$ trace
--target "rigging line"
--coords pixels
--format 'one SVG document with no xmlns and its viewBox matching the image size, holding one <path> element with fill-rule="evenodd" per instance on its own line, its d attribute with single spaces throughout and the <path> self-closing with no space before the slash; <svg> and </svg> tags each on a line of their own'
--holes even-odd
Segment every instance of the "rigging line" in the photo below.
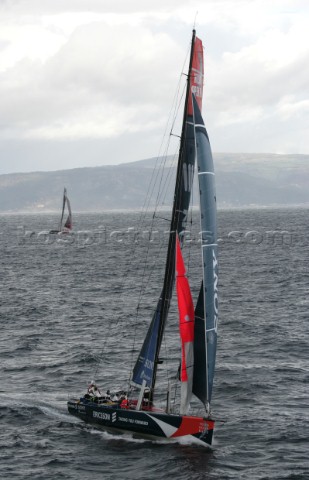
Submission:
<svg viewBox="0 0 309 480">
<path fill-rule="evenodd" d="M 143 283 L 142 281 L 143 288 L 141 288 L 140 295 L 136 312 L 134 335 L 133 336 L 133 347 L 131 351 L 131 370 L 132 372 L 133 360 L 133 355 L 135 347 L 136 334 L 137 326 L 137 320 L 139 315 L 139 311 L 142 304 L 142 299 L 145 295 L 150 284 L 151 277 L 156 273 L 155 268 L 159 262 L 161 264 L 161 254 L 162 250 L 165 246 L 164 242 L 160 242 L 159 246 L 159 250 L 156 254 L 151 264 L 148 261 L 148 254 L 147 257 L 147 261 L 144 265 L 143 276 Z M 146 272 L 149 271 L 148 277 L 146 280 Z M 149 246 L 147 250 L 149 254 Z M 130 377 L 129 380 L 130 383 Z"/>
<path fill-rule="evenodd" d="M 170 165 L 165 167 L 165 169 L 162 173 L 165 173 L 165 178 L 162 185 L 162 188 L 160 184 L 160 192 L 158 192 L 157 204 L 156 207 L 157 207 L 155 213 L 159 207 L 164 205 L 166 197 L 169 191 L 169 187 L 171 182 L 171 180 L 170 180 L 173 175 L 174 171 L 175 163 L 178 158 L 178 155 L 175 151 L 173 155 L 168 156 L 173 158 L 170 161 Z M 162 197 L 161 201 L 159 203 L 159 197 Z M 178 149 L 179 151 L 179 145 L 178 147 L 177 151 Z M 162 175 L 161 177 L 163 178 L 163 174 Z"/>
<path fill-rule="evenodd" d="M 170 184 L 171 174 L 173 170 L 173 167 L 175 163 L 175 153 L 174 155 L 172 163 L 172 164 L 169 169 L 168 173 L 165 177 L 165 180 L 163 185 L 161 189 L 161 181 L 160 183 L 160 187 L 158 192 L 156 205 L 155 209 L 154 214 L 155 217 L 159 218 L 160 217 L 156 214 L 159 204 L 159 196 L 164 194 L 163 199 L 160 204 L 163 205 L 168 191 L 168 188 Z M 178 103 L 177 112 L 179 111 L 181 100 L 179 100 Z M 162 171 L 161 180 L 163 177 L 164 169 L 163 167 Z M 167 145 L 167 151 L 169 146 L 170 145 Z M 179 88 L 178 90 L 178 96 L 179 94 Z M 166 153 L 166 159 L 167 157 L 167 152 Z M 148 280 L 149 281 L 150 279 L 150 275 Z M 181 99 L 184 96 L 182 95 Z M 177 113 L 174 115 L 177 116 Z M 152 226 L 153 228 L 153 223 Z M 146 285 L 145 288 L 146 290 Z"/>
<path fill-rule="evenodd" d="M 141 304 L 141 300 L 147 289 L 150 283 L 151 278 L 154 273 L 154 267 L 160 260 L 162 248 L 165 246 L 163 243 L 160 243 L 159 251 L 155 258 L 154 262 L 150 266 L 149 270 L 149 275 L 146 281 L 144 281 L 146 278 L 146 267 L 149 267 L 148 263 L 149 247 L 147 250 L 147 262 L 145 262 L 144 267 L 145 267 L 143 273 L 142 278 L 143 276 L 143 283 L 142 281 L 143 288 L 141 288 L 139 301 L 138 304 L 138 308 Z M 133 355 L 132 353 L 131 363 L 131 368 L 132 370 L 133 359 Z M 137 321 L 138 315 L 138 310 L 137 308 L 136 319 Z M 159 217 L 154 214 L 154 219 Z M 135 335 L 134 336 L 134 346 L 135 348 Z M 150 232 L 152 233 L 153 232 L 153 228 Z M 153 226 L 154 222 L 152 222 L 152 228 Z M 135 332 L 136 334 L 136 328 L 138 327 L 135 327 Z M 133 353 L 134 347 L 132 350 Z M 134 323 L 137 324 L 137 322 Z"/>
<path fill-rule="evenodd" d="M 161 242 L 159 250 L 158 255 L 156 255 L 155 259 L 152 265 L 152 268 L 149 268 L 149 273 L 150 271 L 148 278 L 146 282 L 143 282 L 144 286 L 144 292 L 146 292 L 146 290 L 150 282 L 151 277 L 154 272 L 154 268 L 153 267 L 157 265 L 157 264 L 160 260 L 160 254 L 162 250 L 162 249 L 165 245 L 164 246 L 164 242 Z M 157 219 L 162 218 L 157 215 L 156 216 Z M 170 218 L 169 221 L 170 223 Z M 164 220 L 166 220 L 165 218 Z"/>
<path fill-rule="evenodd" d="M 155 166 L 153 170 L 151 180 L 146 194 L 146 198 L 143 205 L 139 220 L 138 225 L 142 225 L 146 218 L 147 213 L 149 208 L 151 198 L 159 175 L 160 170 L 157 166 L 159 158 L 159 155 L 156 160 Z M 134 244 L 133 249 L 133 255 L 129 256 L 129 262 L 128 267 L 129 271 L 132 265 L 136 250 L 138 244 Z M 107 340 L 106 338 L 102 348 L 100 356 L 102 361 L 104 351 Z M 122 298 L 124 289 L 125 279 L 124 279 L 120 287 L 121 292 L 120 297 Z M 143 270 L 142 279 L 145 278 L 145 271 L 147 262 L 145 262 Z M 174 98 L 174 103 L 178 95 L 179 91 L 180 80 L 179 79 L 177 94 Z M 163 165 L 164 166 L 166 162 L 166 157 L 161 162 L 161 170 Z M 158 203 L 158 194 L 155 207 L 155 212 L 157 211 Z M 160 191 L 162 179 L 162 174 L 159 184 L 159 191 Z M 140 302 L 139 300 L 137 311 L 137 320 Z M 120 321 L 120 318 L 118 318 L 116 323 L 116 327 Z M 153 220 L 151 226 L 151 233 L 153 230 Z M 169 120 L 170 122 L 172 108 L 169 115 Z M 162 148 L 163 140 L 162 142 L 159 151 L 160 152 Z M 175 122 L 175 115 L 174 117 L 173 125 Z M 167 129 L 167 125 L 166 127 L 165 136 Z M 146 257 L 148 259 L 148 252 Z M 97 367 L 96 371 L 99 369 Z M 149 246 L 147 250 L 149 250 Z"/>
<path fill-rule="evenodd" d="M 138 223 L 138 226 L 141 227 L 146 218 L 150 203 L 160 172 L 163 171 L 162 165 L 164 165 L 166 161 L 166 158 L 161 158 L 160 166 L 158 167 L 160 156 L 160 150 L 157 157 L 155 166 L 153 170 L 151 180 L 147 191 L 145 200 L 142 209 Z M 169 115 L 168 124 L 170 121 L 172 108 Z M 164 136 L 166 137 L 167 127 L 166 127 Z M 163 141 L 159 149 L 162 150 Z M 178 96 L 179 88 L 178 86 L 177 94 Z M 176 96 L 174 99 L 174 104 L 175 100 Z M 133 251 L 135 252 L 135 247 Z M 160 184 L 159 189 L 160 191 Z M 132 259 L 132 254 L 131 257 Z"/>
<path fill-rule="evenodd" d="M 157 198 L 155 206 L 155 212 L 157 211 L 158 203 L 158 198 L 160 193 L 162 180 L 162 176 L 164 171 L 164 167 L 166 162 L 167 156 L 164 156 L 162 160 L 161 159 L 161 164 L 159 168 L 157 170 L 155 178 L 150 192 L 150 188 L 149 186 L 148 190 L 144 204 L 142 210 L 145 210 L 144 219 L 146 218 L 146 214 L 148 210 L 149 206 L 154 190 L 161 169 L 161 178 L 160 178 L 158 191 Z M 177 99 L 179 95 L 180 86 L 180 82 L 179 80 L 178 85 L 177 93 L 175 96 L 173 102 L 175 105 L 177 104 L 176 99 Z M 171 116 L 171 112 L 174 108 L 174 113 L 176 107 L 175 107 L 171 109 L 169 116 L 168 123 L 170 123 Z M 153 225 L 153 221 L 151 224 L 151 231 L 152 233 Z M 164 136 L 166 136 L 167 126 L 166 127 Z M 156 163 L 157 162 L 158 162 L 159 157 L 158 155 Z M 161 150 L 162 148 L 162 143 L 160 149 Z M 167 151 L 168 149 L 168 145 L 166 149 Z M 141 221 L 142 219 L 142 213 L 141 215 Z"/>
<path fill-rule="evenodd" d="M 176 184 L 177 182 L 178 181 L 177 188 L 179 187 L 182 180 L 182 175 L 180 175 L 179 179 L 176 178 Z M 185 144 L 183 147 L 183 151 L 185 151 Z M 182 193 L 181 190 L 180 192 Z M 170 268 L 172 267 L 167 267 Z M 169 271 L 170 273 L 170 270 Z"/>
<path fill-rule="evenodd" d="M 174 118 L 175 116 L 175 107 L 172 105 L 177 105 L 177 99 L 179 95 L 180 85 L 180 78 L 178 81 L 178 85 L 176 90 L 176 94 L 174 96 L 170 110 L 166 124 L 165 131 L 164 131 L 162 140 L 157 157 L 156 162 L 156 166 L 157 166 L 160 156 L 160 152 L 162 151 L 164 143 L 165 143 L 164 139 L 167 137 L 168 125 L 170 124 L 172 116 L 172 112 L 174 111 Z M 151 184 L 149 186 L 142 210 L 145 208 L 146 210 L 149 206 L 149 202 L 152 196 L 154 189 L 160 170 L 165 163 L 166 161 L 165 155 L 164 154 L 162 159 L 161 157 L 161 163 L 160 168 L 158 168 L 156 176 L 152 186 L 151 193 L 149 193 Z M 166 152 L 167 148 L 165 148 Z M 166 143 L 169 144 L 169 142 Z"/>
<path fill-rule="evenodd" d="M 169 190 L 169 187 L 171 183 L 171 180 L 173 172 L 173 168 L 175 164 L 175 162 L 178 158 L 179 150 L 179 145 L 181 144 L 178 144 L 177 153 L 174 153 L 173 158 L 161 190 L 161 192 L 158 192 L 158 197 L 159 199 L 159 194 L 162 195 L 161 205 L 165 204 L 166 197 Z M 173 134 L 172 132 L 174 128 L 176 119 L 177 118 L 179 113 L 180 107 L 182 105 L 185 92 L 185 85 L 184 87 L 183 85 L 181 97 L 180 95 L 177 105 L 177 109 L 175 105 L 175 110 L 174 119 L 171 128 L 170 136 L 175 136 L 178 138 L 182 138 L 180 136 L 176 135 Z M 179 84 L 178 95 L 179 97 L 180 87 L 180 81 Z"/>
<path fill-rule="evenodd" d="M 154 263 L 153 261 L 152 265 L 148 265 L 149 249 L 150 248 L 148 245 L 146 256 L 146 260 L 144 264 L 144 266 L 142 278 L 143 279 L 142 286 L 140 293 L 138 305 L 142 304 L 141 303 L 141 300 L 147 289 L 151 278 L 154 273 L 154 265 L 155 267 L 160 260 L 161 262 L 160 256 L 162 249 L 165 245 L 164 246 L 164 242 L 161 242 L 159 247 L 159 251 L 155 258 Z M 146 277 L 146 273 L 148 269 L 149 270 L 149 274 L 147 280 L 145 281 Z M 150 235 L 152 235 L 154 222 L 153 222 L 150 233 Z M 155 218 L 159 218 L 157 215 Z"/>
<path fill-rule="evenodd" d="M 94 375 L 96 376 L 99 369 L 99 367 L 103 360 L 105 353 L 106 345 L 109 340 L 109 335 L 106 335 L 103 342 L 102 347 L 98 356 L 99 360 L 99 361 L 95 369 L 95 373 Z M 118 316 L 116 322 L 114 322 L 114 327 L 117 328 L 122 319 L 120 316 Z M 122 290 L 120 294 L 120 298 L 123 299 L 124 281 L 122 285 Z M 109 326 L 112 324 L 112 319 L 110 319 Z M 108 328 L 109 333 L 111 334 L 111 330 L 112 329 Z"/>
<path fill-rule="evenodd" d="M 175 167 L 176 160 L 178 159 L 177 155 L 174 155 L 171 166 L 169 168 L 165 181 L 164 190 L 165 192 L 161 202 L 162 207 L 165 203 L 166 197 L 170 189 L 171 181 L 172 181 Z M 176 176 L 176 171 L 175 174 Z"/>
<path fill-rule="evenodd" d="M 174 276 L 175 272 L 172 272 L 172 269 L 174 269 L 174 265 L 171 265 L 175 262 L 170 262 L 170 264 L 166 266 L 165 279 L 166 277 L 171 278 L 172 283 Z M 176 190 L 180 192 L 180 187 L 182 180 L 182 175 L 180 172 L 180 175 L 176 174 L 176 183 L 175 192 Z M 173 220 L 175 220 L 174 224 L 179 226 L 179 217 L 180 213 L 177 209 L 173 212 L 176 218 Z M 168 296 L 167 298 L 163 298 L 163 302 L 169 303 L 167 304 L 166 309 L 168 312 L 172 299 L 173 298 Z M 166 348 L 165 335 L 165 331 L 163 330 L 162 334 L 163 336 L 165 346 Z M 183 148 L 185 152 L 185 144 Z M 172 232 L 170 232 L 170 237 L 172 234 Z"/>
<path fill-rule="evenodd" d="M 164 300 L 168 301 L 169 304 L 167 308 L 169 308 L 173 297 L 169 298 L 171 299 L 166 298 L 168 299 L 163 299 L 164 302 Z M 172 265 L 170 265 L 166 268 L 168 268 L 168 273 L 171 274 Z M 178 187 L 179 185 L 180 184 L 182 180 L 181 175 L 180 178 L 178 180 Z M 176 211 L 176 214 L 179 215 L 179 211 Z"/>
<path fill-rule="evenodd" d="M 152 265 L 148 265 L 148 262 L 149 250 L 147 250 L 145 266 L 142 277 L 143 281 L 142 283 L 143 287 L 141 289 L 140 293 L 139 304 L 141 303 L 141 299 L 145 292 L 150 282 L 151 277 L 154 272 L 154 268 L 153 268 L 160 260 L 160 254 L 164 245 L 164 242 L 161 242 L 159 247 L 159 251 L 155 258 L 154 263 L 153 261 Z M 146 282 L 144 281 L 146 277 L 146 268 L 150 266 L 149 271 L 150 272 L 147 281 Z M 150 239 L 153 233 L 154 222 L 153 220 L 149 237 Z M 154 216 L 154 220 L 157 219 L 162 219 L 158 214 L 157 216 L 155 211 Z M 162 220 L 169 221 L 171 220 L 164 219 Z"/>
<path fill-rule="evenodd" d="M 176 90 L 172 103 L 168 117 L 168 118 L 159 151 L 157 158 L 158 161 L 158 159 L 164 143 L 164 139 L 166 138 L 167 134 L 167 130 L 170 123 L 171 122 L 172 128 L 171 126 L 171 131 L 175 123 L 175 121 L 177 117 L 177 113 L 179 110 L 179 99 L 178 101 L 181 82 L 181 79 L 182 75 L 180 75 L 178 80 L 178 84 Z M 163 157 L 164 161 L 161 162 L 161 167 L 165 165 L 166 159 L 164 154 Z M 187 60 L 188 55 L 188 51 L 183 65 L 182 71 L 184 68 L 184 66 Z M 168 146 L 170 142 L 168 139 L 167 146 L 165 149 L 165 155 L 168 148 Z M 144 204 L 143 208 L 145 206 L 146 202 L 146 200 Z M 153 193 L 153 188 L 152 191 L 151 196 Z M 177 106 L 178 104 L 178 109 L 176 108 Z M 173 116 L 172 115 L 172 111 L 173 113 L 174 111 Z M 173 121 L 170 120 L 173 118 Z M 158 172 L 159 174 L 159 169 Z"/>
<path fill-rule="evenodd" d="M 178 183 L 178 187 L 181 184 L 182 180 L 181 175 L 177 175 L 176 182 Z M 157 197 L 156 207 L 155 212 L 158 207 L 158 198 L 160 197 Z M 168 303 L 170 303 L 170 299 L 168 297 Z M 172 271 L 168 270 L 166 271 L 170 272 Z M 169 266 L 166 268 L 170 268 Z M 177 215 L 179 215 L 178 212 Z M 162 180 L 162 175 L 161 178 Z M 161 190 L 160 188 L 159 190 Z M 161 182 L 160 183 L 161 185 Z M 170 275 L 171 277 L 171 274 Z"/>
<path fill-rule="evenodd" d="M 126 270 L 127 272 L 129 271 L 135 257 L 136 247 L 137 249 L 137 243 L 135 243 L 133 248 L 132 251 L 131 255 L 128 256 L 128 262 Z M 149 206 L 149 204 L 146 208 L 145 207 L 145 203 L 147 202 L 144 202 L 143 210 L 144 209 L 146 210 L 141 212 L 140 217 L 138 223 L 139 226 L 142 226 L 146 218 L 147 210 Z M 126 278 L 124 278 L 120 287 L 121 292 L 120 294 L 121 299 L 123 295 L 124 286 L 126 281 Z M 108 338 L 106 337 L 102 347 L 101 354 L 101 360 L 102 362 L 103 354 Z M 148 248 L 147 250 L 147 254 L 145 262 L 142 277 L 143 280 L 144 276 L 145 269 L 147 265 L 148 252 Z M 116 322 L 116 327 L 120 321 L 119 317 Z M 158 174 L 160 170 L 160 169 L 161 168 L 157 169 L 157 173 L 156 177 L 158 177 Z M 154 188 L 156 181 L 156 179 L 155 179 L 153 187 Z M 151 232 L 153 229 L 153 221 L 152 223 Z M 155 168 L 152 177 L 153 179 L 156 166 Z M 148 187 L 148 192 L 146 193 L 149 193 L 149 189 Z M 163 163 L 161 160 L 161 164 Z M 151 198 L 151 194 L 149 197 Z M 138 267 L 137 272 L 139 268 L 140 267 Z M 158 160 L 159 156 L 157 159 Z"/>
<path fill-rule="evenodd" d="M 155 207 L 154 214 L 156 214 L 159 204 L 159 200 L 161 194 L 162 196 L 162 190 L 163 190 L 165 183 L 163 183 L 163 188 L 162 187 L 163 178 L 164 174 L 165 167 L 166 165 L 167 155 L 165 155 L 164 159 L 165 157 L 164 163 L 162 167 L 159 183 L 158 190 L 155 203 Z M 169 139 L 168 144 L 169 146 L 170 141 Z"/>
<path fill-rule="evenodd" d="M 170 136 L 174 136 L 180 138 L 181 138 L 181 135 L 174 134 L 173 131 L 175 126 L 176 120 L 178 116 L 180 108 L 184 101 L 183 98 L 185 97 L 186 93 L 186 85 L 185 83 L 182 89 L 182 93 L 179 99 L 178 104 L 177 110 L 175 113 L 174 119 L 172 125 L 171 124 Z M 180 83 L 179 85 L 179 91 L 180 89 Z"/>
<path fill-rule="evenodd" d="M 133 339 L 133 344 L 131 360 L 131 369 L 132 371 L 133 361 L 133 353 L 135 346 L 136 333 L 137 327 L 137 323 L 139 312 L 139 311 L 141 304 L 141 300 L 143 296 L 150 281 L 151 275 L 153 274 L 154 268 L 149 268 L 150 272 L 148 280 L 146 283 L 144 281 L 146 277 L 146 272 L 148 268 L 148 259 L 150 246 L 150 242 L 147 242 L 146 258 L 144 263 L 142 275 L 142 280 L 141 287 L 139 292 L 139 296 L 136 310 L 135 321 L 135 325 Z M 151 234 L 153 231 L 153 229 L 151 229 Z M 159 253 L 161 249 L 161 245 L 159 251 Z M 152 225 L 154 221 L 155 220 L 153 220 Z M 157 259 L 159 256 L 158 254 Z"/>
<path fill-rule="evenodd" d="M 164 138 L 166 138 L 168 125 L 171 123 L 171 126 L 170 131 L 172 131 L 174 127 L 179 111 L 181 103 L 180 90 L 183 73 L 179 76 L 177 88 L 172 102 L 172 106 L 170 110 L 166 127 L 164 134 Z M 164 163 L 161 165 L 165 166 L 166 161 L 167 157 L 167 153 L 170 142 L 170 138 L 169 137 L 165 150 Z M 183 72 L 184 68 L 185 64 L 186 64 L 190 49 L 188 49 L 183 65 L 182 70 Z M 156 208 L 158 205 L 158 199 L 160 192 L 160 187 L 158 192 L 157 199 L 157 200 L 155 204 Z M 163 143 L 162 141 L 160 150 L 161 150 Z M 172 113 L 173 111 L 173 115 L 172 117 Z"/>
<path fill-rule="evenodd" d="M 170 109 L 169 120 L 169 122 L 172 116 L 171 114 L 173 108 L 174 113 L 173 118 L 171 125 L 169 139 L 167 143 L 166 152 L 167 154 L 168 147 L 170 144 L 170 139 L 172 130 L 173 131 L 177 117 L 178 117 L 180 106 L 182 104 L 183 94 L 180 97 L 180 90 L 183 73 L 179 77 L 177 89 L 173 99 L 172 105 L 174 105 L 174 107 Z M 160 189 L 162 178 L 163 173 L 163 169 L 162 168 L 161 179 L 157 195 L 155 211 L 156 211 L 159 203 L 159 197 L 162 191 Z M 184 70 L 184 67 L 187 62 L 187 59 L 189 55 L 190 49 L 191 48 L 188 48 L 185 60 L 183 64 L 182 71 Z M 167 156 L 166 154 L 164 165 L 165 166 Z M 184 88 L 182 88 L 182 93 L 184 90 Z M 165 134 L 166 136 L 166 132 L 165 130 Z"/>
<path fill-rule="evenodd" d="M 180 187 L 182 180 L 182 173 L 177 180 L 177 177 L 176 180 L 176 185 L 177 189 L 181 190 L 180 189 Z M 175 214 L 178 217 L 179 217 L 180 213 L 181 213 L 180 210 L 176 209 Z M 177 217 L 177 221 L 176 224 L 178 224 L 178 219 Z M 171 268 L 171 265 L 169 265 L 168 268 Z M 184 148 L 185 150 L 185 146 L 184 144 Z"/>
<path fill-rule="evenodd" d="M 166 163 L 167 157 L 167 153 L 170 142 L 170 139 L 167 144 L 165 155 L 161 164 L 161 173 L 155 205 L 153 217 L 153 221 L 151 223 L 150 233 L 152 233 L 153 229 L 154 222 L 154 218 L 158 209 L 159 203 L 159 198 L 163 191 L 166 185 L 166 180 L 164 183 L 162 188 L 162 180 Z M 174 97 L 173 104 L 175 105 L 174 109 L 173 126 L 175 123 L 175 119 L 179 110 L 180 106 L 180 100 L 176 101 L 179 97 L 180 87 L 181 82 L 179 78 L 177 92 Z M 143 272 L 142 279 L 144 279 L 144 274 L 148 259 L 149 250 L 147 249 Z M 141 288 L 139 299 L 139 305 L 142 293 L 145 289 Z M 169 122 L 171 117 L 171 112 L 169 116 Z"/>
<path fill-rule="evenodd" d="M 162 217 L 158 216 L 160 215 L 155 215 L 155 218 L 158 219 L 166 221 L 166 222 L 170 222 L 170 219 L 169 219 Z"/>
<path fill-rule="evenodd" d="M 133 364 L 133 353 L 135 348 L 135 344 L 137 325 L 137 321 L 139 313 L 139 308 L 141 304 L 141 300 L 146 291 L 150 281 L 151 276 L 154 270 L 153 266 L 156 264 L 160 256 L 160 255 L 155 256 L 155 261 L 151 269 L 149 269 L 150 273 L 146 282 L 144 281 L 146 277 L 146 273 L 148 265 L 149 250 L 150 246 L 150 242 L 148 242 L 147 248 L 142 275 L 142 279 L 141 286 L 139 294 L 138 305 L 136 310 L 135 323 L 135 328 L 133 338 L 133 345 L 131 357 L 131 371 Z M 154 224 L 157 217 L 156 214 L 158 207 L 158 195 L 152 219 L 150 231 L 150 236 L 152 235 L 153 231 Z M 159 255 L 162 249 L 162 245 L 160 245 L 159 250 Z M 161 169 L 164 170 L 164 164 Z M 130 377 L 129 380 L 130 383 Z"/>
</svg>

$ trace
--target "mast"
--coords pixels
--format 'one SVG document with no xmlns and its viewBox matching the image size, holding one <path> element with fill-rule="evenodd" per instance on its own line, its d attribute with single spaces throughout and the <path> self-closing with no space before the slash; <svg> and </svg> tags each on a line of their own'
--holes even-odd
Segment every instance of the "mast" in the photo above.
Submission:
<svg viewBox="0 0 309 480">
<path fill-rule="evenodd" d="M 195 163 L 195 136 L 193 120 L 193 113 L 191 95 L 191 89 L 195 93 L 200 109 L 202 103 L 203 81 L 203 48 L 201 40 L 197 38 L 193 29 L 188 75 L 180 145 L 179 152 L 172 212 L 163 287 L 144 341 L 138 357 L 134 367 L 131 382 L 136 385 L 143 385 L 145 381 L 146 386 L 150 388 L 152 397 L 156 379 L 157 369 L 160 362 L 159 355 L 172 294 L 175 278 L 175 247 L 176 233 L 178 233 L 182 244 L 182 238 L 180 234 L 186 227 L 187 215 L 190 203 Z"/>
<path fill-rule="evenodd" d="M 157 346 L 155 354 L 154 367 L 151 390 L 153 391 L 155 385 L 161 345 L 171 299 L 175 275 L 175 249 L 176 235 L 182 225 L 180 221 L 180 214 L 183 213 L 180 209 L 182 197 L 182 193 L 181 189 L 183 173 L 183 166 L 185 159 L 184 151 L 185 147 L 188 109 L 189 101 L 191 93 L 190 91 L 192 68 L 196 31 L 193 29 L 192 36 L 190 57 L 187 81 L 186 96 L 185 100 L 181 138 L 176 177 L 176 182 L 174 194 L 174 198 L 171 221 L 168 247 L 166 261 L 165 273 L 160 305 L 160 320 L 158 334 Z"/>
</svg>

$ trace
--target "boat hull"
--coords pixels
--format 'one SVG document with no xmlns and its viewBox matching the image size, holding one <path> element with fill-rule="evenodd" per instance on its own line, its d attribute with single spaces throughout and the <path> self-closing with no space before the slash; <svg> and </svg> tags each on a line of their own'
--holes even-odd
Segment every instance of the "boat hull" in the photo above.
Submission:
<svg viewBox="0 0 309 480">
<path fill-rule="evenodd" d="M 146 411 L 123 408 L 116 404 L 109 405 L 99 404 L 82 399 L 78 400 L 74 399 L 68 401 L 68 409 L 69 413 L 87 422 L 102 428 L 108 431 L 118 432 L 129 432 L 141 438 L 178 440 L 183 439 L 206 446 L 211 446 L 214 426 L 214 421 L 206 418 L 200 417 L 176 415 L 150 410 Z"/>
<path fill-rule="evenodd" d="M 62 229 L 64 230 L 53 230 L 49 231 L 49 234 L 59 235 L 66 234 L 70 234 L 73 232 L 70 230 L 66 230 Z"/>
</svg>

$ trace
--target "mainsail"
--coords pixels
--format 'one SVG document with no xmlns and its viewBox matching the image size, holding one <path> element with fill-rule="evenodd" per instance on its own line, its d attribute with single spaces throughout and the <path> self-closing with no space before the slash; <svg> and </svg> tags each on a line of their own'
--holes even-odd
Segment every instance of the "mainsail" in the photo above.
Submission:
<svg viewBox="0 0 309 480">
<path fill-rule="evenodd" d="M 202 101 L 204 68 L 203 61 L 203 48 L 201 40 L 197 38 L 193 30 L 189 68 L 180 147 L 178 161 L 172 214 L 163 288 L 145 340 L 133 370 L 132 381 L 139 385 L 145 384 L 153 390 L 155 386 L 157 367 L 160 362 L 159 354 L 174 284 L 175 274 L 175 235 L 185 230 L 192 189 L 195 159 L 195 135 L 193 121 L 193 115 L 191 95 L 192 90 L 196 93 L 197 101 L 201 109 Z M 179 235 L 181 243 L 183 237 Z"/>
<path fill-rule="evenodd" d="M 68 198 L 66 194 L 66 201 L 68 209 L 68 216 L 66 221 L 64 225 L 65 228 L 71 230 L 73 226 L 72 223 L 72 213 L 69 199 Z"/>
<path fill-rule="evenodd" d="M 215 365 L 217 338 L 218 300 L 217 286 L 218 282 L 217 241 L 216 208 L 215 178 L 212 154 L 208 136 L 197 101 L 193 94 L 193 101 L 195 132 L 196 136 L 198 175 L 200 198 L 201 230 L 203 270 L 203 280 L 195 312 L 194 370 L 193 393 L 208 407 L 211 400 Z"/>
<path fill-rule="evenodd" d="M 63 231 L 62 230 L 63 221 L 65 209 L 66 204 L 68 208 L 68 216 L 64 225 L 64 228 L 67 230 L 71 230 L 73 225 L 72 224 L 72 213 L 71 209 L 70 202 L 67 196 L 67 192 L 66 188 L 64 188 L 63 199 L 62 212 L 59 227 L 59 232 Z"/>
<path fill-rule="evenodd" d="M 182 255 L 179 239 L 177 234 L 176 239 L 176 285 L 179 314 L 179 323 L 181 342 L 181 366 L 180 370 L 181 390 L 181 395 L 180 414 L 186 415 L 191 400 L 193 379 L 194 359 L 194 355 L 193 351 L 194 347 L 194 309 L 192 297 L 188 279 L 186 275 L 186 271 L 184 261 Z"/>
</svg>

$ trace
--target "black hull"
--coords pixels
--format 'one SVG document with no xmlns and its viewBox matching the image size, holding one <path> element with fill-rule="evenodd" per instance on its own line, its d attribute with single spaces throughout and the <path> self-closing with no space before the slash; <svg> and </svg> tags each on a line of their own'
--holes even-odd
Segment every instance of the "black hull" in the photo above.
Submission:
<svg viewBox="0 0 309 480">
<path fill-rule="evenodd" d="M 184 438 L 189 441 L 205 446 L 211 446 L 214 426 L 214 421 L 200 417 L 185 416 L 169 414 L 153 411 L 138 411 L 124 408 L 120 408 L 117 404 L 109 405 L 101 405 L 83 399 L 77 400 L 73 399 L 68 401 L 68 409 L 69 413 L 89 423 L 113 432 L 129 432 L 141 438 L 157 439 L 173 439 L 175 440 Z"/>
</svg>

